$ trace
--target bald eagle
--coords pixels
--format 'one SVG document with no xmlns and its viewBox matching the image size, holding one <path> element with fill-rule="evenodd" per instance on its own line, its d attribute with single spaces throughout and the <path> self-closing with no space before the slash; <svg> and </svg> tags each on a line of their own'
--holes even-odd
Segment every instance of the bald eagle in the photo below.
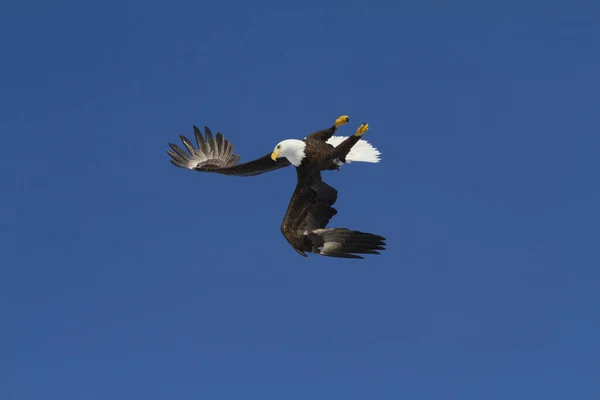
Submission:
<svg viewBox="0 0 600 400">
<path fill-rule="evenodd" d="M 255 160 L 239 164 L 240 156 L 233 153 L 235 147 L 220 133 L 213 135 L 210 129 L 205 126 L 203 139 L 201 131 L 194 125 L 194 130 L 197 148 L 184 135 L 179 135 L 188 153 L 175 144 L 168 143 L 172 150 L 167 150 L 172 164 L 178 167 L 201 172 L 209 172 L 237 176 L 253 176 L 294 165 L 297 173 L 297 183 L 281 226 L 282 234 L 294 250 L 306 258 L 307 252 L 330 257 L 349 258 L 364 258 L 358 254 L 376 254 L 385 249 L 385 237 L 346 228 L 326 228 L 329 221 L 338 212 L 333 206 L 337 199 L 338 191 L 322 180 L 321 172 L 325 170 L 339 170 L 342 165 L 354 161 L 376 163 L 380 161 L 380 152 L 369 143 L 361 138 L 368 129 L 368 124 L 361 124 L 353 136 L 346 137 L 333 135 L 339 127 L 349 122 L 348 116 L 340 116 L 330 128 L 309 134 L 303 140 L 289 139 L 279 142 L 272 151 Z"/>
</svg>

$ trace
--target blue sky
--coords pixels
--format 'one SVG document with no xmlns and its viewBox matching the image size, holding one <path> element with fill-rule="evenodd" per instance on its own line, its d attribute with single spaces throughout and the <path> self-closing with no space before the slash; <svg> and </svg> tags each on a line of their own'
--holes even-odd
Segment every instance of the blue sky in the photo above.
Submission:
<svg viewBox="0 0 600 400">
<path fill-rule="evenodd" d="M 1 179 L 0 360 L 0 397 L 8 399 L 333 399 L 566 399 L 596 399 L 600 394 L 599 231 L 600 8 L 590 2 L 556 6 L 527 1 L 515 6 L 376 1 L 302 2 L 145 2 L 135 0 L 84 5 L 76 1 L 4 3 L 0 7 L 0 85 Z M 172 167 L 165 149 L 180 133 L 191 136 L 193 123 L 224 133 L 245 161 L 266 153 L 281 139 L 299 137 L 328 126 L 342 113 L 352 119 L 341 131 L 349 135 L 361 121 L 371 125 L 365 137 L 383 152 L 382 164 L 352 164 L 324 179 L 339 190 L 338 214 L 329 224 L 386 235 L 388 251 L 361 261 L 297 256 L 278 230 L 296 182 L 293 169 L 247 178 L 205 175 Z"/>
</svg>

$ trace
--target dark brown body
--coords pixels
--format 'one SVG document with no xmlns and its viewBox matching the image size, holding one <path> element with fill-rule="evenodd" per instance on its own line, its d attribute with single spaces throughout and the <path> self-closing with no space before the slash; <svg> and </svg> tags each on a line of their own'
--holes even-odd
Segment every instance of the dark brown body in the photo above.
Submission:
<svg viewBox="0 0 600 400">
<path fill-rule="evenodd" d="M 300 254 L 307 258 L 306 251 L 319 253 L 318 248 L 324 244 L 319 235 L 309 233 L 316 229 L 322 229 L 337 212 L 332 206 L 337 199 L 337 190 L 323 182 L 321 178 L 321 171 L 328 170 L 338 170 L 341 163 L 345 163 L 347 155 L 355 144 L 360 140 L 360 136 L 353 135 L 349 137 L 336 147 L 325 142 L 333 136 L 337 128 L 333 125 L 331 128 L 313 133 L 307 136 L 304 142 L 306 143 L 305 156 L 300 166 L 296 167 L 298 182 L 281 226 L 282 233 L 291 246 Z"/>
</svg>

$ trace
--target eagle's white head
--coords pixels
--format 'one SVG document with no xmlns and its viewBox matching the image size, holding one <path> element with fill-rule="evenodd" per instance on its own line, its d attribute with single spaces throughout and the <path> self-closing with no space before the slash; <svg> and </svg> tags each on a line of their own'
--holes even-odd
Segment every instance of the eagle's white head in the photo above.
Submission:
<svg viewBox="0 0 600 400">
<path fill-rule="evenodd" d="M 304 141 L 296 139 L 290 139 L 279 142 L 271 154 L 271 158 L 275 161 L 279 158 L 283 157 L 287 158 L 290 163 L 296 167 L 299 166 L 306 155 L 305 151 L 306 145 Z"/>
</svg>

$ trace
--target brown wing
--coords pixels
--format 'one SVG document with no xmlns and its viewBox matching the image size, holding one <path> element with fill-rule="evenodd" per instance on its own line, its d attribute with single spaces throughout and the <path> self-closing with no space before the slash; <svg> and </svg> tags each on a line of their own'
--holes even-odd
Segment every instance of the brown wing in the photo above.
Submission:
<svg viewBox="0 0 600 400">
<path fill-rule="evenodd" d="M 290 165 L 290 162 L 285 158 L 281 158 L 276 161 L 271 160 L 270 153 L 247 163 L 237 164 L 241 157 L 233 153 L 234 147 L 229 140 L 225 139 L 221 133 L 217 133 L 214 137 L 209 128 L 205 127 L 205 139 L 197 127 L 193 126 L 197 145 L 196 149 L 191 141 L 184 136 L 179 134 L 180 138 L 187 150 L 187 153 L 177 145 L 169 143 L 169 145 L 173 151 L 167 149 L 167 153 L 171 156 L 171 163 L 178 167 L 203 172 L 213 172 L 226 175 L 241 176 L 252 176 L 279 169 Z"/>
<path fill-rule="evenodd" d="M 338 212 L 333 206 L 337 199 L 337 190 L 322 181 L 320 176 L 314 176 L 316 178 L 299 180 L 291 199 L 285 216 L 281 226 L 282 233 L 291 246 L 300 254 L 306 257 L 306 252 L 332 257 L 349 258 L 364 258 L 352 253 L 363 254 L 379 254 L 379 250 L 385 250 L 385 238 L 381 236 L 343 228 L 325 228 L 330 220 Z"/>
<path fill-rule="evenodd" d="M 330 127 L 329 128 L 311 133 L 306 136 L 306 140 L 314 140 L 322 142 L 325 142 L 331 138 L 338 128 L 334 125 Z"/>
</svg>

